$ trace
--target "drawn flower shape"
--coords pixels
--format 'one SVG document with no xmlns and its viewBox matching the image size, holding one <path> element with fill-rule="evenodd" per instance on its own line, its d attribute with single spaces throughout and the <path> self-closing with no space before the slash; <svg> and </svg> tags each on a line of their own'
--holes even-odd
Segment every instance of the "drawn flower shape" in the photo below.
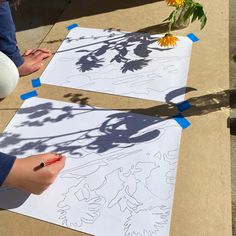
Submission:
<svg viewBox="0 0 236 236">
<path fill-rule="evenodd" d="M 110 202 L 108 205 L 109 208 L 111 208 L 118 204 L 119 207 L 121 212 L 125 212 L 127 210 L 131 212 L 137 210 L 137 208 L 141 205 L 142 205 L 141 203 L 137 201 L 137 199 L 130 195 L 129 192 L 129 186 L 124 186 Z"/>
<path fill-rule="evenodd" d="M 77 185 L 70 187 L 68 191 L 64 195 L 64 199 L 58 203 L 59 211 L 60 215 L 59 219 L 62 220 L 62 225 L 66 225 L 68 227 L 74 228 L 78 228 L 85 224 L 91 224 L 95 222 L 100 215 L 100 211 L 105 202 L 104 198 L 100 196 L 97 196 L 94 192 L 90 190 L 87 184 L 82 185 L 78 184 Z"/>
<path fill-rule="evenodd" d="M 161 206 L 162 207 L 157 206 L 155 207 L 150 207 L 149 209 L 141 210 L 137 211 L 139 212 L 132 212 L 130 217 L 129 217 L 125 223 L 125 236 L 131 236 L 135 235 L 142 236 L 151 236 L 154 234 L 156 235 L 160 229 L 164 227 L 168 222 L 168 217 L 170 213 L 170 211 L 167 207 Z"/>
<path fill-rule="evenodd" d="M 147 63 L 151 60 L 140 59 L 138 60 L 131 60 L 127 62 L 126 61 L 122 67 L 121 66 L 122 73 L 126 73 L 127 71 L 131 71 L 133 72 L 137 70 L 141 70 L 141 69 L 149 64 Z"/>
<path fill-rule="evenodd" d="M 145 186 L 149 192 L 159 199 L 165 200 L 170 199 L 171 195 L 173 192 L 174 185 L 175 183 L 176 169 L 175 167 L 178 154 L 177 150 L 170 152 L 167 155 L 166 153 L 162 154 L 159 151 L 154 157 L 158 160 L 158 164 L 163 167 L 161 169 L 158 165 L 157 167 L 152 169 L 149 176 L 146 179 L 146 186 Z M 156 179 L 159 179 L 158 183 L 154 183 Z"/>
</svg>

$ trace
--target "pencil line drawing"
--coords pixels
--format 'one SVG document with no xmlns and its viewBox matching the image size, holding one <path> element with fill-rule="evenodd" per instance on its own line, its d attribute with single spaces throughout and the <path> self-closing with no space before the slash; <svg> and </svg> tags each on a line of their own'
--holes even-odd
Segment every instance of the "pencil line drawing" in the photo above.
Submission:
<svg viewBox="0 0 236 236">
<path fill-rule="evenodd" d="M 15 194 L 16 190 L 9 188 L 0 188 L 0 207 L 19 213 L 97 236 L 106 236 L 110 235 L 121 236 L 132 236 L 136 235 L 145 236 L 169 236 L 171 213 L 181 132 L 179 125 L 173 119 L 165 120 L 160 118 L 124 112 L 79 105 L 39 98 L 33 98 L 24 102 L 24 103 L 0 137 L 0 147 L 2 152 L 16 155 L 20 158 L 38 153 L 51 151 L 64 153 L 67 157 L 65 168 L 59 175 L 54 184 L 40 196 L 23 194 Z"/>
<path fill-rule="evenodd" d="M 67 37 L 64 41 L 44 72 L 41 77 L 42 84 L 43 83 L 92 91 L 119 95 L 160 101 L 165 102 L 165 97 L 173 88 L 178 89 L 186 85 L 188 70 L 190 60 L 192 43 L 187 37 L 179 37 L 180 40 L 177 47 L 164 49 L 159 47 L 156 40 L 162 36 L 158 35 L 150 35 L 142 33 L 130 33 L 118 31 L 85 28 L 77 27 L 70 31 Z M 183 100 L 185 96 L 181 96 L 173 102 L 179 102 Z M 164 91 L 159 94 L 158 91 Z"/>
</svg>

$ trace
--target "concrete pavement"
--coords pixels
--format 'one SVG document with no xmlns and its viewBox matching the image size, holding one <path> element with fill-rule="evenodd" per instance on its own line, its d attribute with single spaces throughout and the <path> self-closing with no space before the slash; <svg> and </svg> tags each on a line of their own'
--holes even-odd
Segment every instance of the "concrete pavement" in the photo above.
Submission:
<svg viewBox="0 0 236 236">
<path fill-rule="evenodd" d="M 18 42 L 19 46 L 22 51 L 28 48 L 37 47 L 44 39 L 50 31 L 54 24 L 68 4 L 68 0 L 57 0 L 53 1 L 25 1 L 20 7 L 18 11 L 14 13 L 14 17 L 18 31 L 17 34 Z M 235 162 L 236 152 L 236 135 L 231 135 L 231 150 L 232 170 L 234 174 L 236 166 Z M 235 80 L 236 80 L 235 73 L 235 64 L 231 59 L 231 88 L 235 89 L 236 85 Z M 232 173 L 232 196 L 233 202 L 236 200 L 236 178 Z M 235 22 L 235 5 L 234 0 L 230 0 L 231 20 Z M 230 46 L 232 51 L 235 47 L 234 42 L 236 42 L 235 37 L 233 33 L 233 26 L 231 26 L 231 42 Z M 99 9 L 95 10 L 91 10 L 89 14 L 93 15 L 99 14 Z M 236 111 L 232 110 L 231 116 L 236 118 Z M 117 9 L 107 7 L 107 11 L 113 11 Z M 76 15 L 76 8 L 71 17 L 72 19 Z M 143 1 L 138 1 L 140 5 Z M 49 14 L 45 14 L 46 11 Z M 24 26 L 28 24 L 28 27 Z M 232 130 L 232 134 L 235 132 Z M 129 7 L 128 5 L 124 7 Z M 234 216 L 233 220 L 236 218 Z M 207 16 L 210 17 L 210 15 Z"/>
</svg>

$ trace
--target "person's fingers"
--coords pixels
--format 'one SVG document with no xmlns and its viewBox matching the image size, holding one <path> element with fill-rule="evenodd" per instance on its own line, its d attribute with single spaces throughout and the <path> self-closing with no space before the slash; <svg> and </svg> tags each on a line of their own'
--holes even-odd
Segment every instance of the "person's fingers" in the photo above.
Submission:
<svg viewBox="0 0 236 236">
<path fill-rule="evenodd" d="M 28 69 L 29 72 L 32 73 L 40 69 L 43 65 L 43 64 L 40 60 L 40 62 L 35 63 L 31 65 Z"/>
<path fill-rule="evenodd" d="M 41 52 L 33 55 L 35 56 L 31 59 L 35 60 L 35 62 L 38 62 L 43 60 L 51 56 L 51 54 L 49 53 L 45 53 Z"/>
<path fill-rule="evenodd" d="M 31 54 L 34 50 L 35 49 L 29 49 L 25 51 L 23 55 L 23 56 L 27 56 Z"/>
<path fill-rule="evenodd" d="M 66 162 L 64 161 L 65 157 L 65 156 L 60 155 L 62 154 L 56 153 L 45 153 L 47 154 L 43 154 L 42 157 L 42 161 L 46 162 L 48 161 L 50 161 L 48 162 L 53 161 L 58 159 L 59 162 L 59 160 L 61 161 L 62 159 L 62 162 Z"/>
<path fill-rule="evenodd" d="M 36 56 L 41 54 L 42 52 L 38 50 L 34 52 L 33 56 Z"/>
<path fill-rule="evenodd" d="M 37 49 L 33 54 L 35 56 L 42 54 L 44 54 L 46 57 L 46 55 L 51 56 L 51 52 L 48 50 L 41 49 Z"/>
<path fill-rule="evenodd" d="M 23 55 L 26 56 L 30 55 L 31 54 L 40 53 L 38 52 L 49 53 L 51 54 L 51 51 L 49 49 L 45 48 L 37 48 L 35 49 L 29 49 L 25 51 Z"/>
<path fill-rule="evenodd" d="M 34 55 L 35 51 L 36 53 L 38 49 L 30 49 L 30 53 L 27 54 L 30 55 Z"/>
<path fill-rule="evenodd" d="M 40 55 L 41 55 L 45 58 L 51 56 L 51 53 L 39 51 L 37 51 L 33 54 L 33 58 L 35 58 Z"/>
<path fill-rule="evenodd" d="M 47 167 L 50 168 L 53 172 L 53 173 L 57 174 L 63 169 L 65 165 L 66 157 L 62 156 L 59 160 L 45 167 L 46 169 Z"/>
<path fill-rule="evenodd" d="M 36 52 L 32 54 L 31 52 L 29 55 L 24 55 L 23 57 L 25 58 L 25 62 L 28 61 L 26 62 L 30 65 L 37 63 L 38 63 L 51 56 L 51 55 L 52 54 L 39 51 L 36 51 Z"/>
<path fill-rule="evenodd" d="M 27 64 L 24 64 L 18 68 L 20 76 L 22 76 L 30 74 L 40 69 L 43 65 L 42 61 L 43 61 L 42 57 L 37 58 L 37 60 L 29 56 L 26 56 L 25 59 L 26 62 L 27 60 Z M 31 58 L 28 58 L 29 57 Z"/>
<path fill-rule="evenodd" d="M 39 51 L 47 53 L 51 53 L 51 51 L 49 49 L 45 48 L 40 48 L 36 49 L 39 50 Z"/>
<path fill-rule="evenodd" d="M 42 161 L 47 161 L 57 158 L 59 155 L 55 153 L 44 153 L 46 154 L 42 154 L 42 155 L 41 158 L 42 156 Z"/>
</svg>

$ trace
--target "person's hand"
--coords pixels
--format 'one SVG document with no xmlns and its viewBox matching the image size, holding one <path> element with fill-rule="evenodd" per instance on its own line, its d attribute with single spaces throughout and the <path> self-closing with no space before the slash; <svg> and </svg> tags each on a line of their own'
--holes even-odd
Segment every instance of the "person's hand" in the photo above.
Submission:
<svg viewBox="0 0 236 236">
<path fill-rule="evenodd" d="M 65 164 L 65 157 L 62 156 L 61 159 L 52 164 L 46 166 L 41 168 L 40 163 L 49 161 L 59 157 L 57 154 L 47 153 L 48 154 L 43 154 L 31 156 L 26 158 L 22 158 L 16 159 L 11 170 L 9 174 L 5 180 L 4 184 L 8 186 L 13 187 L 24 190 L 31 193 L 37 194 L 41 194 L 45 190 L 53 183 L 61 169 L 63 169 Z"/>
<path fill-rule="evenodd" d="M 29 49 L 23 54 L 24 62 L 18 69 L 20 76 L 23 76 L 28 75 L 40 69 L 43 65 L 43 60 L 51 56 L 51 51 L 45 48 L 41 48 L 43 49 Z"/>
</svg>

